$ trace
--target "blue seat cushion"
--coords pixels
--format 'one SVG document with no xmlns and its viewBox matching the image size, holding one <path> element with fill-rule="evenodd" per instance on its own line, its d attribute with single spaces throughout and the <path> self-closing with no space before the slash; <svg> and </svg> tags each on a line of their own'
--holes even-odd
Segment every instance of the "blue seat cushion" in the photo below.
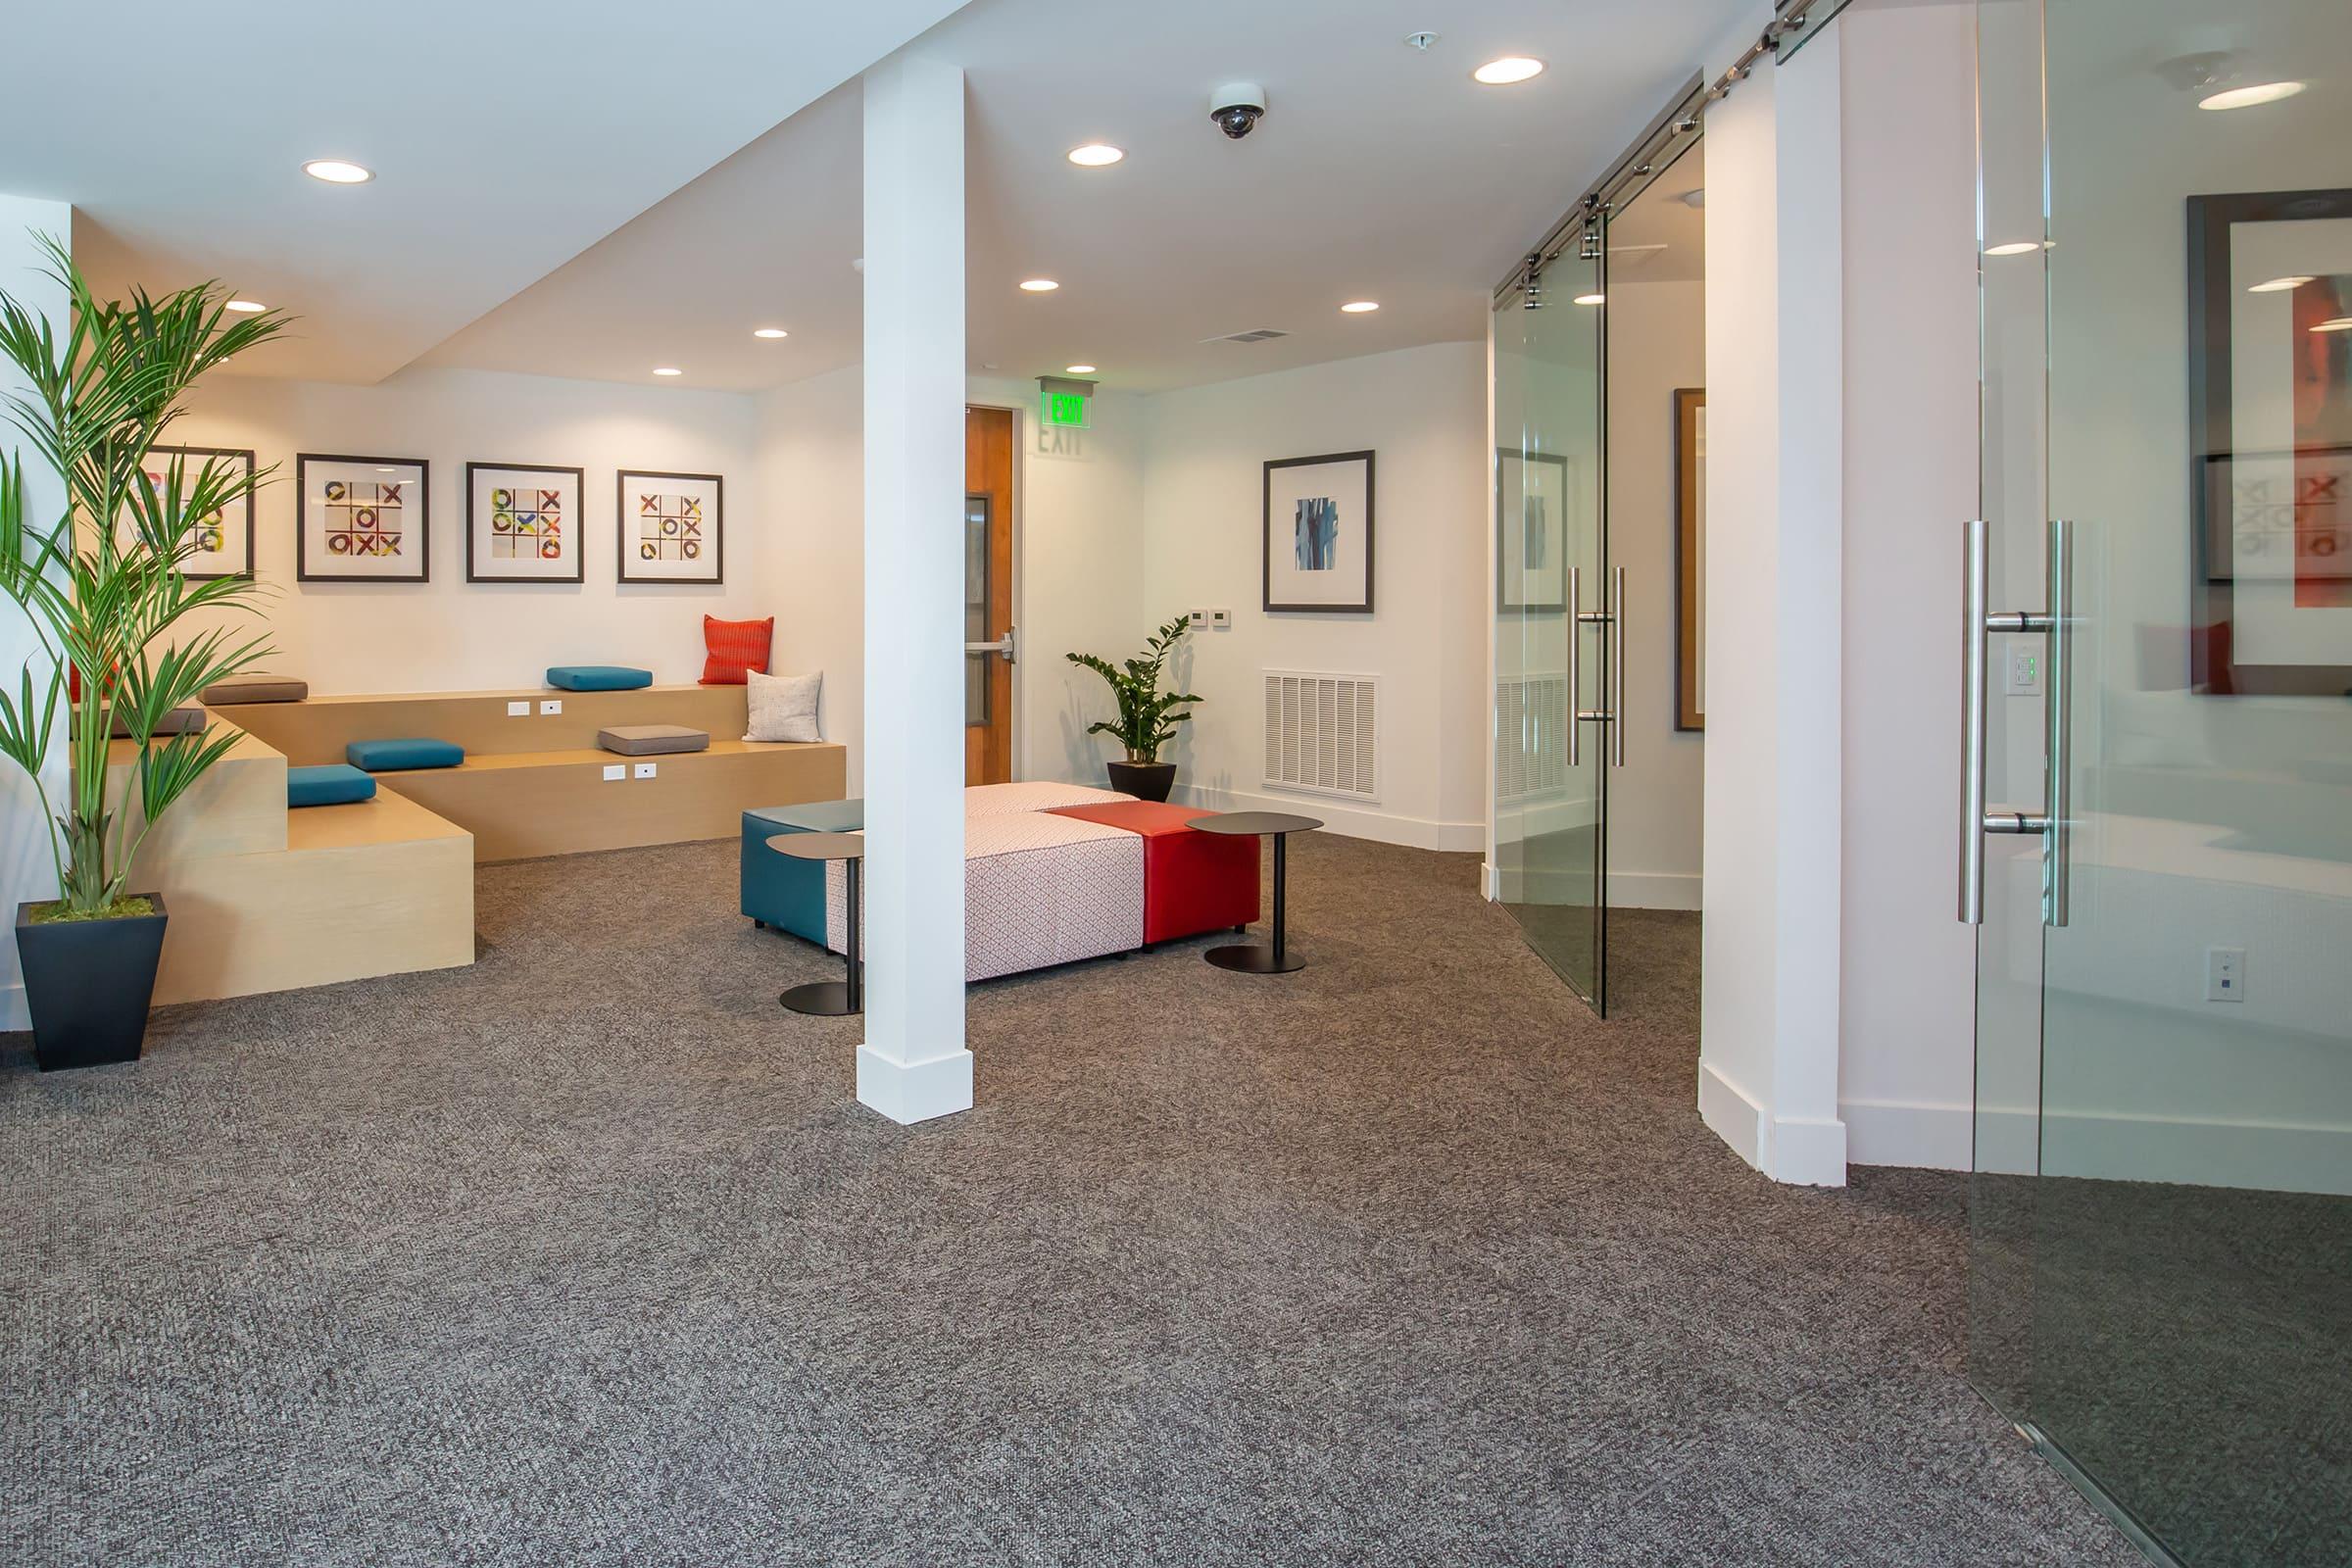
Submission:
<svg viewBox="0 0 2352 1568">
<path fill-rule="evenodd" d="M 546 685 L 554 688 L 581 692 L 631 690 L 650 686 L 654 680 L 651 671 L 624 666 L 600 665 L 551 666 L 545 672 Z"/>
<path fill-rule="evenodd" d="M 349 743 L 346 749 L 347 760 L 352 766 L 371 773 L 456 766 L 465 760 L 465 751 L 455 743 L 429 738 L 398 738 Z"/>
<path fill-rule="evenodd" d="M 357 803 L 371 799 L 376 792 L 376 781 L 368 773 L 347 763 L 288 767 L 288 808 L 304 808 Z"/>
<path fill-rule="evenodd" d="M 743 812 L 740 859 L 741 909 L 744 915 L 822 947 L 826 939 L 826 866 L 820 863 L 794 859 L 767 848 L 766 841 L 782 833 L 857 831 L 863 827 L 861 799 L 749 809 Z"/>
</svg>

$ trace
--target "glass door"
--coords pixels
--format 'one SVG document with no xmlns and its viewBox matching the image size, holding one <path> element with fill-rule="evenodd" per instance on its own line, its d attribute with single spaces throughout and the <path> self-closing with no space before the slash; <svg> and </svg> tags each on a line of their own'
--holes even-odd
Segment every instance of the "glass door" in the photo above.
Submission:
<svg viewBox="0 0 2352 1568">
<path fill-rule="evenodd" d="M 1984 525 L 1966 550 L 1973 587 L 1963 619 L 1973 742 L 1984 772 L 1962 831 L 1964 917 L 1972 845 L 1982 847 L 1971 1375 L 2154 1556 L 2207 1568 L 2332 1568 L 2352 1561 L 2352 9 L 2339 0 L 2246 0 L 2222 12 L 2168 0 L 1979 0 Z"/>
<path fill-rule="evenodd" d="M 1602 521 L 1604 251 L 1596 228 L 1530 274 L 1499 302 L 1493 318 L 1496 451 L 1494 629 L 1496 703 L 1494 792 L 1496 897 L 1517 920 L 1530 946 L 1595 1008 L 1605 1011 L 1605 822 L 1608 757 L 1615 727 L 1601 722 L 1611 676 L 1611 597 Z"/>
</svg>

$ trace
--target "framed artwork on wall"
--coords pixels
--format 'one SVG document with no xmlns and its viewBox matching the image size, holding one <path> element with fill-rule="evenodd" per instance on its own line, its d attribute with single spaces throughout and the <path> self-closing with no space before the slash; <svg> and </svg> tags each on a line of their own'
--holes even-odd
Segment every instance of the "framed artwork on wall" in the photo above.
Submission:
<svg viewBox="0 0 2352 1568">
<path fill-rule="evenodd" d="M 182 566 L 183 575 L 192 580 L 254 577 L 255 534 L 253 498 L 250 491 L 228 508 L 196 520 L 196 549 Z M 180 464 L 182 488 L 192 484 L 209 461 L 220 464 L 240 479 L 252 474 L 256 466 L 256 453 L 249 449 L 223 449 L 190 446 L 161 446 L 150 449 L 142 468 L 150 482 L 161 489 L 167 486 L 173 462 Z"/>
<path fill-rule="evenodd" d="M 2352 189 L 2198 196 L 2186 199 L 2190 310 L 2191 557 L 2187 681 L 2210 695 L 2341 695 L 2352 687 Z"/>
<path fill-rule="evenodd" d="M 420 459 L 297 454 L 297 578 L 301 581 L 428 582 L 429 578 L 429 464 Z"/>
<path fill-rule="evenodd" d="M 1676 605 L 1677 642 L 1676 729 L 1686 731 L 1704 731 L 1705 634 L 1704 630 L 1705 505 L 1705 389 L 1682 388 L 1673 393 L 1674 416 L 1677 590 Z"/>
<path fill-rule="evenodd" d="M 1373 611 L 1374 452 L 1363 451 L 1265 462 L 1263 483 L 1263 609 L 1270 612 L 1362 613 Z"/>
<path fill-rule="evenodd" d="M 1569 461 L 1561 454 L 1530 453 L 1509 447 L 1497 450 L 1496 517 L 1496 577 L 1497 609 L 1504 612 L 1556 612 L 1564 611 L 1568 558 L 1567 510 L 1571 497 Z"/>
<path fill-rule="evenodd" d="M 535 465 L 469 463 L 466 466 L 467 525 L 467 582 L 581 583 L 585 578 L 581 544 L 582 468 Z"/>
<path fill-rule="evenodd" d="M 723 478 L 719 475 L 622 469 L 617 475 L 616 495 L 618 581 L 715 584 L 723 583 Z"/>
</svg>

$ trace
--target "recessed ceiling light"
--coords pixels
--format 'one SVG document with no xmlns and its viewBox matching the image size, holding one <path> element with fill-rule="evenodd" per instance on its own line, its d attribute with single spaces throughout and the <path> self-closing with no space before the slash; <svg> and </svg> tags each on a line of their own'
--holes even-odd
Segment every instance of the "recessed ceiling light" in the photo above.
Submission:
<svg viewBox="0 0 2352 1568">
<path fill-rule="evenodd" d="M 1596 306 L 1604 303 L 1605 295 L 1598 293 L 1588 293 L 1573 297 L 1573 303 L 1586 306 Z"/>
<path fill-rule="evenodd" d="M 1121 148 L 1102 143 L 1097 142 L 1083 145 L 1070 150 L 1066 156 L 1068 161 L 1081 167 L 1096 168 L 1118 164 L 1126 156 Z"/>
<path fill-rule="evenodd" d="M 765 326 L 754 330 L 753 334 L 756 338 L 764 339 L 782 339 L 788 336 L 787 330 L 779 327 Z"/>
<path fill-rule="evenodd" d="M 1545 69 L 1543 62 L 1527 57 L 1506 57 L 1485 63 L 1473 72 L 1474 79 L 1481 83 L 1493 85 L 1510 84 L 1528 80 L 1541 74 Z"/>
<path fill-rule="evenodd" d="M 2221 112 L 2268 104 L 2295 96 L 2305 90 L 2307 83 L 2300 81 L 2275 81 L 2220 91 L 2198 100 L 2198 109 Z"/>
<path fill-rule="evenodd" d="M 269 308 L 263 303 L 239 298 L 226 301 L 223 308 L 228 311 L 241 314 L 254 314 L 263 312 Z"/>
<path fill-rule="evenodd" d="M 371 171 L 355 163 L 334 159 L 318 159 L 307 162 L 302 166 L 305 172 L 316 178 L 332 183 L 345 184 L 366 183 L 374 177 Z"/>
<path fill-rule="evenodd" d="M 1097 367 L 1087 364 L 1077 364 L 1066 367 L 1066 373 L 1081 375 L 1096 374 Z"/>
<path fill-rule="evenodd" d="M 1344 313 L 1354 314 L 1364 314 L 1378 311 L 1380 307 L 1377 301 L 1359 300 L 1343 304 L 1340 308 Z"/>
<path fill-rule="evenodd" d="M 2314 277 L 2309 275 L 2289 275 L 2275 278 L 2250 286 L 2246 292 L 2258 294 L 2292 291 L 2314 281 Z"/>
<path fill-rule="evenodd" d="M 2038 241 L 2012 241 L 1988 247 L 1982 253 L 1987 257 L 2005 257 L 2025 254 L 2041 250 L 2042 244 Z"/>
<path fill-rule="evenodd" d="M 658 367 L 652 372 L 658 376 L 672 377 L 682 375 L 682 369 L 674 367 Z"/>
<path fill-rule="evenodd" d="M 1054 291 L 1060 286 L 1057 281 L 1046 278 L 1031 278 L 1020 282 L 1018 286 L 1021 290 L 1034 293 L 1043 293 Z"/>
<path fill-rule="evenodd" d="M 2325 321 L 2311 328 L 2313 332 L 2330 333 L 2352 331 L 2352 317 L 2341 317 Z"/>
</svg>

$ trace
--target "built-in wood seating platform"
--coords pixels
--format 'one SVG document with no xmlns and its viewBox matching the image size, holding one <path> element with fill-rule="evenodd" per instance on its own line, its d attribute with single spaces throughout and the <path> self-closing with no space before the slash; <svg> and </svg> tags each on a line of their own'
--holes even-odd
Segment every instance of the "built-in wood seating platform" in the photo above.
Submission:
<svg viewBox="0 0 2352 1568">
<path fill-rule="evenodd" d="M 461 766 L 381 774 L 377 781 L 472 834 L 474 859 L 483 862 L 736 836 L 744 809 L 842 798 L 846 793 L 846 751 L 834 743 L 748 743 L 745 687 L 690 685 L 609 692 L 558 691 L 540 688 L 462 693 L 328 696 L 282 704 L 226 705 L 215 710 L 301 765 L 340 762 L 352 742 L 422 736 L 457 743 L 467 755 Z M 607 726 L 677 723 L 709 731 L 713 740 L 706 752 L 628 759 L 597 749 L 596 733 Z"/>
</svg>

